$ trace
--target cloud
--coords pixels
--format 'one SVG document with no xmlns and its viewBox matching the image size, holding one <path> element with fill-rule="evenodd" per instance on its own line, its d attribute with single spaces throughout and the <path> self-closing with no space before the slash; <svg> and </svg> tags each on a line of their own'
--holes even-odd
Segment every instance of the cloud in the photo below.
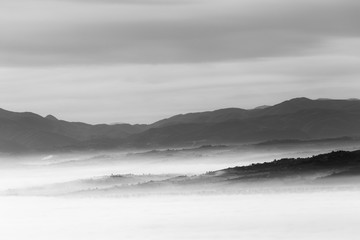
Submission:
<svg viewBox="0 0 360 240">
<path fill-rule="evenodd" d="M 62 0 L 2 0 L 0 4 L 0 71 L 1 81 L 0 96 L 1 108 L 17 111 L 33 111 L 44 115 L 53 114 L 61 119 L 94 123 L 115 122 L 149 123 L 175 114 L 231 107 L 250 108 L 265 104 L 274 104 L 290 98 L 302 96 L 313 98 L 356 98 L 359 92 L 360 34 L 360 2 L 349 0 L 336 1 L 332 0 L 198 0 L 185 3 L 179 0 L 165 2 L 158 0 L 115 1 L 77 0 L 72 1 Z"/>
<path fill-rule="evenodd" d="M 345 41 L 335 41 L 318 51 L 318 55 L 286 57 L 272 57 L 249 61 L 217 62 L 182 64 L 167 64 L 151 65 L 143 64 L 79 66 L 46 67 L 38 68 L 20 67 L 0 68 L 1 83 L 0 94 L 1 108 L 17 111 L 32 111 L 43 115 L 52 114 L 58 118 L 73 121 L 82 121 L 94 123 L 113 122 L 148 123 L 177 114 L 191 112 L 211 110 L 230 107 L 250 108 L 265 104 L 270 105 L 292 98 L 303 96 L 313 98 L 352 98 L 357 97 L 360 90 L 359 80 L 360 74 L 359 66 L 360 60 L 360 55 L 349 56 L 342 54 L 355 49 L 360 49 L 360 44 L 352 38 Z"/>
<path fill-rule="evenodd" d="M 199 1 L 201 0 L 53 0 L 56 1 L 60 1 L 77 2 L 89 4 L 120 4 L 139 5 L 177 5 L 194 3 Z"/>
<path fill-rule="evenodd" d="M 150 8 L 142 5 L 133 5 L 83 4 L 86 0 L 69 2 L 63 1 L 39 4 L 43 1 L 31 0 L 33 4 L 24 5 L 9 3 L 7 10 L 0 10 L 2 35 L 0 39 L 0 65 L 9 66 L 79 65 L 94 64 L 158 64 L 212 62 L 232 61 L 287 56 L 302 56 L 311 54 L 330 40 L 360 36 L 358 25 L 360 21 L 360 3 L 351 0 L 337 1 L 332 0 L 294 1 L 277 0 L 267 1 L 234 1 L 230 0 L 218 1 L 211 0 L 193 5 L 176 5 L 156 4 Z M 154 3 L 163 1 L 150 1 Z"/>
</svg>

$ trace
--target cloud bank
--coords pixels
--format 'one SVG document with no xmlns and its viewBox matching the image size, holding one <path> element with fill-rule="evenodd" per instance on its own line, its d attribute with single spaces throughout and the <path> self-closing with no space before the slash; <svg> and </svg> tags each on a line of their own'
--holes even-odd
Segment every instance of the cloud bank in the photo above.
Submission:
<svg viewBox="0 0 360 240">
<path fill-rule="evenodd" d="M 33 111 L 44 115 L 52 114 L 62 119 L 95 123 L 112 122 L 150 123 L 175 114 L 231 107 L 250 108 L 265 104 L 274 104 L 290 98 L 303 96 L 313 98 L 359 98 L 360 56 L 360 2 L 352 0 L 293 0 L 130 0 L 1 0 L 0 5 L 0 96 L 1 108 L 17 111 Z"/>
<path fill-rule="evenodd" d="M 8 66 L 25 65 L 66 65 L 89 64 L 159 64 L 231 61 L 269 57 L 301 55 L 310 54 L 330 40 L 341 38 L 358 38 L 360 34 L 358 23 L 360 19 L 360 3 L 351 0 L 337 1 L 330 0 L 298 1 L 273 0 L 269 1 L 233 1 L 229 0 L 219 1 L 201 1 L 190 4 L 162 4 L 162 1 L 147 1 L 146 5 L 138 1 L 124 6 L 123 1 L 110 5 L 99 1 L 95 4 L 84 4 L 95 0 L 59 1 L 46 2 L 33 0 L 17 0 L 6 4 L 11 11 L 5 8 L 0 9 L 2 35 L 0 42 L 0 64 Z"/>
</svg>

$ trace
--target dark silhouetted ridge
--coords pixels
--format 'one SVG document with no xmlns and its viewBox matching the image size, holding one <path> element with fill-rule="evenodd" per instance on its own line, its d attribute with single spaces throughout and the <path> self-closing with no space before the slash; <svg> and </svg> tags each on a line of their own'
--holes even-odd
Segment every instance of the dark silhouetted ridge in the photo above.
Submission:
<svg viewBox="0 0 360 240">
<path fill-rule="evenodd" d="M 55 120 L 53 121 L 59 120 L 57 118 L 52 115 L 48 115 L 44 118 L 51 120 Z"/>
<path fill-rule="evenodd" d="M 44 118 L 36 114 L 28 112 L 18 113 L 0 109 L 0 150 L 14 152 L 22 150 L 27 151 L 86 149 L 106 149 L 122 147 L 174 147 L 199 146 L 209 144 L 249 143 L 289 139 L 302 140 L 324 139 L 344 137 L 355 137 L 360 136 L 360 100 L 339 100 L 323 99 L 313 100 L 306 98 L 295 98 L 275 105 L 248 110 L 239 108 L 229 108 L 205 112 L 182 114 L 158 121 L 150 125 L 113 124 L 114 125 L 100 124 L 94 125 L 78 122 L 70 122 L 59 120 L 50 114 Z"/>
</svg>

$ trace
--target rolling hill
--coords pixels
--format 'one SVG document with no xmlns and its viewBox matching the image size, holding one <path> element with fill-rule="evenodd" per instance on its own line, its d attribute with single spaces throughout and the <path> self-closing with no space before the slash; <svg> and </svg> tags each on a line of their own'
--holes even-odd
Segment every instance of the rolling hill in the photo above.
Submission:
<svg viewBox="0 0 360 240">
<path fill-rule="evenodd" d="M 129 137 L 130 142 L 137 146 L 163 146 L 161 145 L 173 146 L 211 144 L 256 142 L 261 141 L 288 139 L 299 139 L 303 140 L 329 138 L 348 136 L 356 136 L 360 135 L 360 101 L 356 100 L 312 100 L 304 98 L 294 99 L 266 108 L 248 110 L 238 109 L 230 109 L 201 113 L 197 113 L 175 116 L 171 118 L 155 123 L 155 127 L 149 129 L 141 133 Z M 220 114 L 222 111 L 224 115 Z"/>
<path fill-rule="evenodd" d="M 359 189 L 360 169 L 360 151 L 337 151 L 305 158 L 285 158 L 273 161 L 217 170 L 198 175 L 179 175 L 175 174 L 151 175 L 113 175 L 94 178 L 27 188 L 10 189 L 0 194 L 7 195 L 53 196 L 64 195 L 100 197 L 115 196 L 137 196 L 141 195 L 178 194 L 200 194 L 229 193 L 240 193 L 279 192 L 288 191 L 293 192 L 335 190 L 344 190 Z"/>
<path fill-rule="evenodd" d="M 271 106 L 261 106 L 254 109 L 247 110 L 239 108 L 230 108 L 204 112 L 181 114 L 165 119 L 156 122 L 150 125 L 152 128 L 157 127 L 161 127 L 178 124 L 189 123 L 215 123 L 247 119 L 257 117 L 289 114 L 304 110 L 335 110 L 358 111 L 360 110 L 360 100 L 355 99 L 343 100 L 322 99 L 314 100 L 306 98 L 296 98 Z"/>
<path fill-rule="evenodd" d="M 44 117 L 30 112 L 18 113 L 0 109 L 0 151 L 5 152 L 67 151 L 72 150 L 103 149 L 109 149 L 125 147 L 136 148 L 174 147 L 195 146 L 206 144 L 220 144 L 257 142 L 273 140 L 294 139 L 305 140 L 351 136 L 360 136 L 360 101 L 355 99 L 347 100 L 341 100 L 296 98 L 271 106 L 261 107 L 249 110 L 237 108 L 230 108 L 213 111 L 177 115 L 148 125 L 117 124 L 113 125 L 102 124 L 94 125 L 78 122 L 70 122 L 59 120 L 51 115 Z"/>
<path fill-rule="evenodd" d="M 130 135 L 143 131 L 146 126 L 142 125 L 131 125 L 127 124 L 109 125 L 102 124 L 98 125 L 93 125 L 77 122 L 70 122 L 59 120 L 52 116 L 43 117 L 33 113 L 26 112 L 22 113 L 18 113 L 0 109 L 0 151 L 7 152 L 30 152 L 61 149 L 60 148 L 67 146 L 76 145 L 82 142 L 86 142 L 95 139 L 115 139 L 128 137 Z"/>
</svg>

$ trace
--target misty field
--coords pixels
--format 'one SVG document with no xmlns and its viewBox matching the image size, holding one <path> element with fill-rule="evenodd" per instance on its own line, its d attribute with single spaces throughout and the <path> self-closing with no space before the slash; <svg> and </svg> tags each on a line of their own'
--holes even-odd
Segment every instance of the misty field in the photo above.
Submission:
<svg viewBox="0 0 360 240">
<path fill-rule="evenodd" d="M 66 239 L 70 240 L 85 239 L 90 240 L 109 239 L 245 239 L 358 239 L 360 232 L 358 225 L 360 218 L 360 192 L 334 192 L 333 193 L 293 194 L 242 195 L 218 196 L 173 196 L 151 197 L 137 197 L 110 199 L 99 198 L 91 199 L 41 198 L 35 197 L 0 197 L 0 204 L 0 233 L 2 239 L 13 240 L 33 239 L 44 240 L 51 239 L 55 240 Z"/>
<path fill-rule="evenodd" d="M 228 167 L 259 163 L 287 156 L 309 156 L 328 150 L 263 151 L 253 152 L 233 150 L 229 152 L 217 149 L 216 151 L 182 152 L 169 156 L 169 151 L 151 153 L 130 154 L 125 152 L 119 153 L 74 154 L 66 155 L 21 156 L 4 158 L 1 162 L 0 179 L 2 196 L 0 198 L 0 239 L 13 240 L 35 239 L 40 240 L 73 240 L 84 239 L 89 240 L 110 239 L 207 239 L 356 239 L 360 232 L 357 226 L 360 219 L 360 192 L 355 190 L 327 191 L 307 191 L 236 194 L 183 194 L 179 192 L 175 194 L 130 194 L 119 197 L 109 197 L 98 192 L 93 195 L 73 195 L 68 193 L 90 189 L 109 188 L 122 192 L 117 187 L 122 184 L 132 186 L 140 182 L 152 182 L 178 176 L 199 174 Z M 47 186 L 40 189 L 40 193 L 30 189 L 37 186 Z M 9 189 L 21 189 L 17 192 L 8 192 Z"/>
</svg>

